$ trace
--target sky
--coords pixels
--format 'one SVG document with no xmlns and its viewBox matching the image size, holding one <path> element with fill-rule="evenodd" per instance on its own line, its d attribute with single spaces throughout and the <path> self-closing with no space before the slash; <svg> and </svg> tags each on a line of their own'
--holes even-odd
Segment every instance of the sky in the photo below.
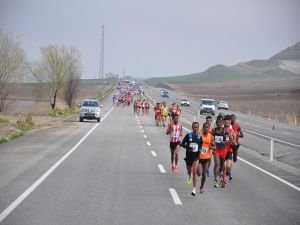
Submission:
<svg viewBox="0 0 300 225">
<path fill-rule="evenodd" d="M 40 48 L 53 44 L 76 47 L 81 54 L 83 67 L 82 78 L 99 78 L 101 39 L 101 25 L 105 26 L 104 63 L 104 73 L 110 72 L 123 76 L 123 74 L 142 78 L 180 75 L 201 72 L 216 64 L 231 65 L 255 59 L 267 59 L 282 50 L 300 41 L 300 0 L 153 0 L 13 0 L 0 0 L 0 28 L 1 32 L 7 32 L 20 39 L 29 61 L 37 61 L 41 59 Z"/>
</svg>

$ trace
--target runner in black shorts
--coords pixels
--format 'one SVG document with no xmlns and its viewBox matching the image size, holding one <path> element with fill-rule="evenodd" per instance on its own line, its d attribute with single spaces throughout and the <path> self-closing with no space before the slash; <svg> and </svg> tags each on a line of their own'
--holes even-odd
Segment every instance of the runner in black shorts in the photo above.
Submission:
<svg viewBox="0 0 300 225">
<path fill-rule="evenodd" d="M 188 176 L 187 181 L 188 184 L 192 183 L 191 182 L 191 177 L 193 174 L 193 189 L 191 194 L 194 196 L 196 195 L 197 171 L 199 163 L 199 151 L 202 147 L 202 140 L 200 135 L 199 134 L 199 123 L 197 122 L 193 122 L 192 127 L 193 132 L 188 133 L 184 138 L 181 146 L 185 148 L 186 150 L 186 158 L 185 158 Z"/>
</svg>

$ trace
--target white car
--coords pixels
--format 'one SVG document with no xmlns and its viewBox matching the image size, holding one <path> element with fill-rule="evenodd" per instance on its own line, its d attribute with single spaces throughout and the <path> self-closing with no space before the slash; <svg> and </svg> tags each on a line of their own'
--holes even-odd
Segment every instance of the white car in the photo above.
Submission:
<svg viewBox="0 0 300 225">
<path fill-rule="evenodd" d="M 213 99 L 201 99 L 200 108 L 200 115 L 205 114 L 203 113 L 208 113 L 214 115 L 215 115 L 215 107 L 216 101 Z"/>
<path fill-rule="evenodd" d="M 181 101 L 181 106 L 188 106 L 189 108 L 190 104 L 190 103 L 188 99 L 183 98 Z"/>
<path fill-rule="evenodd" d="M 223 109 L 228 110 L 228 103 L 225 101 L 220 101 L 218 105 L 218 109 Z"/>
<path fill-rule="evenodd" d="M 80 103 L 80 112 L 79 119 L 81 123 L 85 119 L 93 120 L 96 119 L 99 124 L 101 118 L 100 113 L 101 115 L 101 107 L 104 105 L 100 105 L 98 100 L 96 99 L 86 99 L 84 100 L 83 101 L 81 105 Z"/>
</svg>

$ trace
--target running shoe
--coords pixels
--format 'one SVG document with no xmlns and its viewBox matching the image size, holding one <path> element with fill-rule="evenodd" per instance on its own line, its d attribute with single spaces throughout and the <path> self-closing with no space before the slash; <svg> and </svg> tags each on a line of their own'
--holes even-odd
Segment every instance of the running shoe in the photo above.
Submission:
<svg viewBox="0 0 300 225">
<path fill-rule="evenodd" d="M 210 173 L 208 169 L 206 172 L 206 176 L 209 177 L 210 177 Z"/>
<path fill-rule="evenodd" d="M 175 173 L 175 166 L 173 164 L 171 169 L 172 173 Z"/>
<path fill-rule="evenodd" d="M 178 167 L 177 164 L 174 168 L 174 173 L 176 173 L 177 175 L 178 171 Z"/>
<path fill-rule="evenodd" d="M 200 193 L 203 193 L 204 192 L 204 188 L 202 187 L 200 187 Z"/>
<path fill-rule="evenodd" d="M 224 177 L 223 180 L 224 184 L 228 184 L 227 177 Z"/>
<path fill-rule="evenodd" d="M 216 179 L 214 182 L 214 187 L 217 188 L 219 187 L 219 185 Z"/>
<path fill-rule="evenodd" d="M 189 175 L 186 180 L 186 182 L 188 185 L 192 184 L 192 179 Z"/>
<path fill-rule="evenodd" d="M 228 175 L 230 182 L 232 179 L 232 175 L 230 171 Z"/>
<path fill-rule="evenodd" d="M 192 196 L 196 196 L 196 194 L 193 190 L 191 193 Z"/>
<path fill-rule="evenodd" d="M 224 179 L 225 178 L 221 177 L 220 184 L 221 187 L 224 188 L 225 188 L 226 182 L 226 180 L 225 182 L 226 178 Z"/>
</svg>

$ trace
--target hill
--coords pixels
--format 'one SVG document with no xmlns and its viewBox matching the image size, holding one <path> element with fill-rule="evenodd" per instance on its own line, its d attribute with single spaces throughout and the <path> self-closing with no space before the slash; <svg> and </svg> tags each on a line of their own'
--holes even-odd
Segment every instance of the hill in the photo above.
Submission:
<svg viewBox="0 0 300 225">
<path fill-rule="evenodd" d="M 300 41 L 294 45 L 276 54 L 269 59 L 265 60 L 253 60 L 248 62 L 240 63 L 236 65 L 228 67 L 224 65 L 216 65 L 207 69 L 206 71 L 197 73 L 179 76 L 150 78 L 146 80 L 147 83 L 155 86 L 161 83 L 190 83 L 207 82 L 214 81 L 247 80 L 281 80 L 300 79 Z"/>
</svg>

